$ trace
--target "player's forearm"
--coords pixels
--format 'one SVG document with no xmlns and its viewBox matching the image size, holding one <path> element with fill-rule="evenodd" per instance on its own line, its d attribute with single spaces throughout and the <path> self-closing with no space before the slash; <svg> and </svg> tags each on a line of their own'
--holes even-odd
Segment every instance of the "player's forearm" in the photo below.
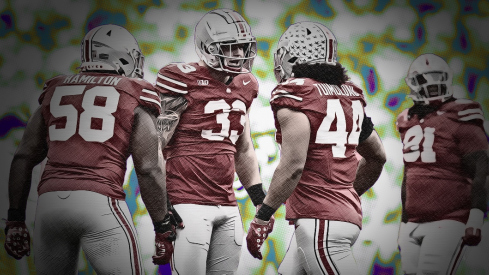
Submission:
<svg viewBox="0 0 489 275">
<path fill-rule="evenodd" d="M 402 212 L 401 221 L 404 222 L 408 222 L 408 217 L 406 211 L 406 175 L 404 170 L 403 182 L 402 180 L 401 191 L 401 198 Z"/>
<path fill-rule="evenodd" d="M 24 213 L 24 220 L 25 218 L 25 211 L 28 198 L 31 186 L 32 171 L 36 163 L 33 163 L 29 158 L 17 155 L 15 155 L 11 165 L 9 179 L 8 187 L 9 201 L 9 209 L 17 209 Z"/>
<path fill-rule="evenodd" d="M 261 180 L 259 172 L 259 167 L 255 152 L 253 149 L 249 149 L 243 152 L 237 152 L 235 155 L 235 166 L 236 172 L 240 181 L 243 186 L 247 189 L 253 185 L 261 183 Z"/>
<path fill-rule="evenodd" d="M 140 188 L 141 197 L 150 216 L 153 222 L 157 222 L 163 220 L 167 212 L 167 195 L 166 190 L 165 175 L 161 171 L 161 169 L 156 169 L 148 173 L 137 173 L 138 180 Z"/>
<path fill-rule="evenodd" d="M 465 163 L 469 163 L 469 165 L 474 165 L 474 174 L 472 182 L 471 195 L 471 208 L 479 209 L 484 212 L 486 212 L 487 202 L 487 191 L 485 186 L 489 167 L 488 168 L 489 162 L 488 157 L 485 151 L 479 151 L 471 154 L 465 157 Z"/>
<path fill-rule="evenodd" d="M 377 159 L 368 159 L 362 158 L 359 163 L 355 180 L 353 183 L 353 186 L 358 195 L 360 196 L 373 186 L 378 179 L 382 171 L 385 162 L 381 160 Z"/>
<path fill-rule="evenodd" d="M 363 157 L 360 161 L 358 166 L 355 180 L 353 184 L 354 188 L 359 196 L 360 196 L 373 186 L 378 179 L 383 169 L 383 167 L 386 161 L 386 157 L 384 148 L 379 136 L 375 130 L 373 130 L 370 135 L 357 146 L 357 152 Z"/>
<path fill-rule="evenodd" d="M 287 166 L 285 162 L 281 162 L 277 167 L 273 175 L 271 183 L 266 197 L 265 198 L 264 203 L 274 209 L 278 209 L 291 195 L 295 189 L 302 175 L 303 170 L 303 166 L 298 165 L 294 166 L 288 165 Z"/>
</svg>

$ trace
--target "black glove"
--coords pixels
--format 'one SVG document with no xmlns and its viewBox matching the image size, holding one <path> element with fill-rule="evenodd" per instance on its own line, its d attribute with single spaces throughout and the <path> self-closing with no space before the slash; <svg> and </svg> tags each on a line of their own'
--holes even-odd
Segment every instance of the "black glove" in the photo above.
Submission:
<svg viewBox="0 0 489 275">
<path fill-rule="evenodd" d="M 176 228 L 171 219 L 171 214 L 167 214 L 163 221 L 154 223 L 155 229 L 155 253 L 152 257 L 153 263 L 156 265 L 164 265 L 170 263 L 173 253 L 174 249 L 173 242 L 176 238 Z"/>
</svg>

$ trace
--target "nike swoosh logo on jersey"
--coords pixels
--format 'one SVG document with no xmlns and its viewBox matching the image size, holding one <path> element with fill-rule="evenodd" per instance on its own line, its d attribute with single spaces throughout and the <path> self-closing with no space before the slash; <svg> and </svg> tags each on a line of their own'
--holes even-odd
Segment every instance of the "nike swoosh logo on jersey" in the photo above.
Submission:
<svg viewBox="0 0 489 275">
<path fill-rule="evenodd" d="M 437 111 L 438 116 L 439 115 L 442 115 L 446 112 L 442 111 Z"/>
<path fill-rule="evenodd" d="M 243 85 L 245 86 L 251 82 L 251 80 L 250 80 L 246 82 L 243 80 Z"/>
</svg>

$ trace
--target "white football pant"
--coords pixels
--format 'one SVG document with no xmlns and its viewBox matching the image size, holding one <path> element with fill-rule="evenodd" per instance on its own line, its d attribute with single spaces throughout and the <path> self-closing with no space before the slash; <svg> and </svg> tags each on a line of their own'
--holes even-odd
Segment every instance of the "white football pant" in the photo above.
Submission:
<svg viewBox="0 0 489 275">
<path fill-rule="evenodd" d="M 356 225 L 347 222 L 312 219 L 299 219 L 295 222 L 296 228 L 289 247 L 283 260 L 278 269 L 278 273 L 284 275 L 300 275 L 305 274 L 312 275 L 333 275 L 337 274 L 352 275 L 359 274 L 356 262 L 353 256 L 351 248 L 357 239 L 360 233 L 360 228 Z"/>
<path fill-rule="evenodd" d="M 420 223 L 401 223 L 398 241 L 401 259 L 402 269 L 405 274 L 443 275 L 448 274 L 455 274 L 458 266 L 464 254 L 465 248 L 462 244 L 462 236 L 464 236 L 465 224 L 452 220 L 443 220 L 434 222 Z"/>
<path fill-rule="evenodd" d="M 178 204 L 173 206 L 181 217 L 186 228 L 177 230 L 177 238 L 174 245 L 173 267 L 172 274 L 185 275 L 189 275 L 210 274 L 214 275 L 223 274 L 235 274 L 238 267 L 243 237 L 244 233 L 238 206 L 220 206 L 185 204 Z"/>
<path fill-rule="evenodd" d="M 37 274 L 78 274 L 78 262 L 81 247 L 97 274 L 144 274 L 136 231 L 129 210 L 125 201 L 117 200 L 91 191 L 57 191 L 42 194 L 39 198 L 36 213 L 34 229 L 35 265 Z"/>
</svg>

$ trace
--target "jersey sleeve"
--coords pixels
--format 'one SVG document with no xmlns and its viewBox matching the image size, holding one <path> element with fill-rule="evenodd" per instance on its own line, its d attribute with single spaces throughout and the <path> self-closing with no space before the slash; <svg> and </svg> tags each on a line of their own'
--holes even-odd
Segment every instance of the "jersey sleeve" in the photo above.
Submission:
<svg viewBox="0 0 489 275">
<path fill-rule="evenodd" d="M 465 123 L 459 125 L 455 134 L 457 141 L 459 145 L 458 147 L 462 154 L 466 154 L 478 151 L 483 151 L 487 150 L 488 146 L 488 141 L 484 131 L 478 125 Z"/>
<path fill-rule="evenodd" d="M 465 122 L 474 123 L 482 127 L 484 120 L 484 114 L 482 110 L 481 105 L 477 102 L 471 100 L 465 99 L 459 99 L 454 101 L 453 109 L 456 114 L 456 119 L 460 122 L 464 123 Z"/>
<path fill-rule="evenodd" d="M 48 92 L 50 89 L 47 89 L 51 86 L 55 83 L 56 83 L 63 77 L 65 77 L 65 75 L 59 75 L 57 76 L 47 80 L 44 84 L 42 93 L 41 94 L 38 99 L 38 103 L 41 105 L 46 97 Z"/>
<path fill-rule="evenodd" d="M 408 121 L 408 113 L 409 109 L 404 109 L 398 116 L 396 122 L 396 130 L 399 131 L 399 126 L 400 128 L 403 124 L 404 123 Z"/>
<path fill-rule="evenodd" d="M 156 90 L 163 95 L 176 96 L 184 96 L 188 94 L 189 89 L 190 75 L 185 75 L 179 67 L 180 65 L 183 69 L 188 68 L 189 72 L 191 72 L 191 66 L 187 65 L 188 67 L 183 67 L 187 64 L 181 63 L 172 63 L 160 69 L 157 75 L 155 86 Z"/>
<path fill-rule="evenodd" d="M 137 105 L 148 109 L 151 113 L 157 117 L 161 114 L 161 102 L 160 98 L 153 85 L 144 79 L 123 77 L 117 87 L 119 92 L 123 92 L 127 94 L 133 98 L 137 101 Z"/>
<path fill-rule="evenodd" d="M 354 83 L 350 81 L 347 81 L 346 84 L 352 87 L 355 93 L 356 93 L 360 96 L 360 100 L 361 100 L 363 106 L 366 107 L 367 103 L 363 90 L 357 85 Z"/>
<path fill-rule="evenodd" d="M 278 85 L 272 92 L 270 102 L 272 109 L 277 110 L 281 108 L 287 108 L 298 111 L 303 111 L 314 105 L 312 104 L 308 104 L 310 100 L 312 89 L 313 89 L 311 85 L 304 85 L 304 79 L 294 79 Z"/>
<path fill-rule="evenodd" d="M 138 89 L 140 92 L 137 99 L 139 100 L 139 104 L 144 107 L 148 109 L 156 116 L 158 116 L 161 112 L 161 101 L 157 91 L 155 90 L 154 86 L 145 80 L 141 79 L 136 79 L 137 85 L 139 86 Z"/>
<path fill-rule="evenodd" d="M 258 97 L 259 89 L 259 85 L 258 81 L 254 75 L 250 73 L 249 74 L 253 85 L 252 86 L 252 97 L 253 99 Z"/>
</svg>

